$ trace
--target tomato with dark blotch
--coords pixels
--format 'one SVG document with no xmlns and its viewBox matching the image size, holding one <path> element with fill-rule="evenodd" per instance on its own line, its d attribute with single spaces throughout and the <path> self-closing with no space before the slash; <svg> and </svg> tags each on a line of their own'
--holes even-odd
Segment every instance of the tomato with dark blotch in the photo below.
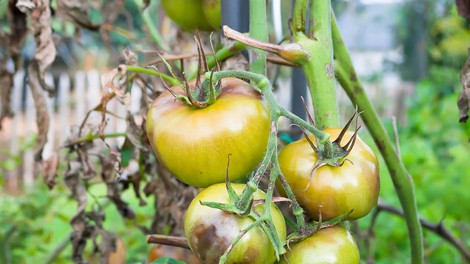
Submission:
<svg viewBox="0 0 470 264">
<path fill-rule="evenodd" d="M 165 245 L 153 245 L 148 254 L 148 256 L 147 263 L 151 263 L 156 260 L 163 257 L 167 257 L 178 260 L 183 261 L 189 264 L 201 264 L 198 260 L 190 250 L 184 248 Z"/>
<path fill-rule="evenodd" d="M 175 99 L 171 93 L 167 91 L 163 92 L 152 104 L 148 113 L 146 126 L 148 138 L 159 160 L 181 181 L 187 184 L 199 187 L 206 187 L 215 183 L 225 182 L 228 160 L 230 154 L 230 164 L 228 172 L 229 179 L 233 181 L 243 179 L 258 166 L 264 156 L 270 131 L 270 120 L 268 108 L 261 95 L 247 83 L 239 79 L 233 78 L 227 78 L 222 80 L 219 97 L 214 103 L 204 108 L 191 107 Z M 176 93 L 183 94 L 182 88 L 177 87 L 170 88 Z"/>
<path fill-rule="evenodd" d="M 219 259 L 226 251 L 233 241 L 240 233 L 244 229 L 254 222 L 253 218 L 239 216 L 206 206 L 201 205 L 200 201 L 211 202 L 228 203 L 229 199 L 225 184 L 222 183 L 213 185 L 204 190 L 196 196 L 189 206 L 185 220 L 184 227 L 187 240 L 194 254 L 204 263 L 219 263 Z M 276 260 L 274 249 L 263 229 L 259 225 L 246 232 L 242 237 L 234 246 L 228 255 L 226 264 L 237 263 L 264 264 L 274 263 Z M 286 228 L 284 218 L 277 206 L 272 203 L 271 208 L 272 219 L 277 233 L 283 243 L 286 237 Z M 237 194 L 241 194 L 246 185 L 243 184 L 232 184 Z M 265 194 L 259 190 L 254 193 L 254 200 L 265 199 Z M 255 210 L 259 213 L 264 213 L 265 203 L 260 203 L 255 206 Z"/>
<path fill-rule="evenodd" d="M 352 211 L 348 218 L 352 220 L 360 218 L 368 214 L 378 201 L 380 186 L 378 162 L 374 152 L 357 136 L 354 146 L 341 167 L 334 167 L 326 165 L 318 168 L 311 174 L 317 160 L 317 155 L 311 147 L 305 137 L 286 146 L 279 155 L 279 161 L 281 170 L 301 206 L 305 209 L 309 216 L 318 221 L 321 213 L 322 219 L 325 220 L 340 216 Z M 340 128 L 323 130 L 330 134 L 330 140 L 336 139 L 341 132 Z M 341 142 L 341 146 L 345 145 L 353 135 L 353 131 L 347 131 Z M 283 190 L 278 181 L 277 186 L 282 194 Z M 310 135 L 311 142 L 316 142 L 314 137 Z"/>
<path fill-rule="evenodd" d="M 221 24 L 221 0 L 203 0 L 203 9 L 204 15 L 207 21 L 213 28 L 213 29 L 217 30 L 220 28 Z"/>
<path fill-rule="evenodd" d="M 311 236 L 297 243 L 290 244 L 287 253 L 281 257 L 281 261 L 278 263 L 285 264 L 287 263 L 292 264 L 356 264 L 360 263 L 360 257 L 358 248 L 353 237 L 345 228 L 338 226 L 334 226 L 319 230 Z"/>
<path fill-rule="evenodd" d="M 213 30 L 213 29 L 206 19 L 204 15 L 202 0 L 161 0 L 161 3 L 168 17 L 184 30 L 189 31 L 201 30 L 204 31 L 209 31 Z"/>
</svg>

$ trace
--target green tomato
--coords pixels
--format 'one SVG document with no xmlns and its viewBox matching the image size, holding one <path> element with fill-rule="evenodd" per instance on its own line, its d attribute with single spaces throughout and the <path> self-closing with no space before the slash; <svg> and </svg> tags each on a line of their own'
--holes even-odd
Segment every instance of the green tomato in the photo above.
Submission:
<svg viewBox="0 0 470 264">
<path fill-rule="evenodd" d="M 338 226 L 334 226 L 319 230 L 311 236 L 297 243 L 290 245 L 290 250 L 283 256 L 281 256 L 281 261 L 278 263 L 301 264 L 356 264 L 360 263 L 360 257 L 358 248 L 353 237 L 345 228 Z"/>
<path fill-rule="evenodd" d="M 203 0 L 203 9 L 204 15 L 207 21 L 213 28 L 217 30 L 220 28 L 221 24 L 221 1 L 219 0 Z"/>
<path fill-rule="evenodd" d="M 196 30 L 209 31 L 213 30 L 213 29 L 204 16 L 202 0 L 161 0 L 161 3 L 168 17 L 172 19 L 176 24 L 186 31 L 192 31 Z"/>
<path fill-rule="evenodd" d="M 235 78 L 227 78 L 222 80 L 219 97 L 213 104 L 201 109 L 190 107 L 177 100 L 167 91 L 163 92 L 153 103 L 148 112 L 146 125 L 148 138 L 159 160 L 181 181 L 187 184 L 199 187 L 206 187 L 215 183 L 225 182 L 228 157 L 231 153 L 228 175 L 231 181 L 242 179 L 257 167 L 264 156 L 270 131 L 270 119 L 268 109 L 260 94 L 246 82 Z M 173 91 L 181 94 L 184 92 L 178 87 L 171 87 Z"/>
<path fill-rule="evenodd" d="M 353 210 L 348 219 L 352 220 L 360 218 L 368 214 L 378 201 L 380 186 L 378 161 L 374 153 L 358 136 L 352 151 L 348 154 L 347 159 L 343 165 L 339 167 L 323 166 L 319 168 L 311 175 L 312 170 L 317 160 L 317 155 L 304 137 L 301 139 L 286 146 L 279 155 L 279 161 L 281 170 L 301 206 L 305 209 L 309 216 L 318 221 L 321 215 L 323 220 L 343 215 Z M 330 140 L 336 139 L 341 132 L 341 128 L 325 129 L 324 132 L 330 133 Z M 340 145 L 344 146 L 353 135 L 353 131 L 347 131 Z M 277 185 L 282 194 L 283 189 L 278 182 Z M 315 142 L 315 138 L 310 135 L 310 141 Z"/>
<path fill-rule="evenodd" d="M 238 235 L 254 221 L 251 217 L 242 217 L 209 207 L 201 205 L 200 201 L 213 202 L 228 203 L 229 199 L 224 182 L 209 187 L 197 195 L 191 203 L 187 211 L 184 226 L 186 238 L 191 249 L 196 256 L 204 263 L 218 263 L 220 258 Z M 267 236 L 260 226 L 256 226 L 243 235 L 243 237 L 237 242 L 228 255 L 226 264 L 237 263 L 264 264 L 274 263 L 276 260 L 274 249 Z M 271 208 L 272 219 L 277 233 L 283 243 L 286 238 L 286 228 L 283 215 L 273 202 Z M 243 184 L 232 184 L 237 194 L 241 194 L 246 185 Z M 254 200 L 265 199 L 265 195 L 261 190 L 257 190 L 254 194 Z M 264 213 L 265 203 L 256 205 L 255 210 L 260 213 Z"/>
</svg>

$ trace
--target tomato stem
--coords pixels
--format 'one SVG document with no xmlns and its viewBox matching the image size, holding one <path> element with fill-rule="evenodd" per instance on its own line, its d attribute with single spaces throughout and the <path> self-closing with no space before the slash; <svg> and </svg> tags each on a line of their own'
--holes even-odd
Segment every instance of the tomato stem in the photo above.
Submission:
<svg viewBox="0 0 470 264">
<path fill-rule="evenodd" d="M 268 40 L 268 36 L 266 18 L 266 1 L 250 0 L 250 4 L 249 8 L 250 12 L 250 30 L 249 35 L 254 39 L 266 42 Z M 266 75 L 266 51 L 251 48 L 249 52 L 250 64 L 250 71 L 257 74 Z"/>
<path fill-rule="evenodd" d="M 298 44 L 305 50 L 309 52 L 310 56 L 306 61 L 299 61 L 306 76 L 314 108 L 315 118 L 316 124 L 319 129 L 339 127 L 339 119 L 336 95 L 333 61 L 333 46 L 331 34 L 331 25 L 330 0 L 319 0 L 311 1 L 311 16 L 314 21 L 308 37 L 305 27 L 306 23 L 305 19 L 309 0 L 297 0 L 294 7 L 293 31 L 294 41 Z"/>
<path fill-rule="evenodd" d="M 125 66 L 129 72 L 141 73 L 150 75 L 160 77 L 164 80 L 168 82 L 173 86 L 179 84 L 177 83 L 181 83 L 179 81 L 172 77 L 163 73 L 157 71 L 153 69 L 147 68 L 142 67 L 133 65 L 125 65 Z"/>
<path fill-rule="evenodd" d="M 363 111 L 362 119 L 367 127 L 384 159 L 389 171 L 398 196 L 404 211 L 406 221 L 409 233 L 409 237 L 411 246 L 412 263 L 423 263 L 423 240 L 421 227 L 419 220 L 412 178 L 409 174 L 404 165 L 395 151 L 393 144 L 379 118 L 375 110 L 367 96 L 363 87 L 357 76 L 347 49 L 343 41 L 334 17 L 332 20 L 332 25 L 336 63 L 335 72 L 339 82 L 353 103 L 357 105 L 360 111 Z"/>
</svg>

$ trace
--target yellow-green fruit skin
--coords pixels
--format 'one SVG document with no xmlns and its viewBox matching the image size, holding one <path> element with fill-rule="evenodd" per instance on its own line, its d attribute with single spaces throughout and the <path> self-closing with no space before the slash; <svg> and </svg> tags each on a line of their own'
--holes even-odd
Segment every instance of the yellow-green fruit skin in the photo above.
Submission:
<svg viewBox="0 0 470 264">
<path fill-rule="evenodd" d="M 221 23 L 221 1 L 219 0 L 203 0 L 203 9 L 204 15 L 208 23 L 216 30 L 220 29 Z"/>
<path fill-rule="evenodd" d="M 187 31 L 193 31 L 197 30 L 208 31 L 214 30 L 205 18 L 203 9 L 202 0 L 161 0 L 161 3 L 168 17 L 184 30 Z"/>
<path fill-rule="evenodd" d="M 308 238 L 297 243 L 289 245 L 291 249 L 283 256 L 281 258 L 280 264 L 360 264 L 360 259 L 359 250 L 353 237 L 345 228 L 338 226 L 334 226 L 320 230 Z"/>
<path fill-rule="evenodd" d="M 270 132 L 270 117 L 268 108 L 261 95 L 247 83 L 239 79 L 233 78 L 224 78 L 222 82 L 218 99 L 212 104 L 204 108 L 199 109 L 190 107 L 175 99 L 169 91 L 163 92 L 152 104 L 147 115 L 146 127 L 148 139 L 158 158 L 180 181 L 193 186 L 204 188 L 216 183 L 225 182 L 229 156 L 230 154 L 230 165 L 227 170 L 230 181 L 242 180 L 259 165 L 265 153 Z M 180 87 L 172 87 L 173 92 L 183 93 Z"/>
<path fill-rule="evenodd" d="M 308 141 L 304 138 L 289 144 L 280 152 L 279 157 L 280 168 L 283 174 L 301 206 L 312 219 L 319 221 L 320 217 L 325 220 L 340 216 L 352 211 L 348 216 L 347 220 L 355 220 L 363 217 L 368 214 L 378 201 L 380 189 L 379 164 L 373 151 L 358 136 L 351 151 L 346 157 L 345 163 L 341 167 L 323 166 L 318 168 L 312 173 L 318 158 Z M 341 132 L 342 128 L 331 128 L 323 130 L 330 135 L 330 141 L 336 140 Z M 341 146 L 345 146 L 353 135 L 354 131 L 347 131 L 341 141 Z M 277 185 L 282 195 L 286 195 L 278 180 Z M 313 136 L 308 136 L 312 142 L 317 142 Z"/>
</svg>

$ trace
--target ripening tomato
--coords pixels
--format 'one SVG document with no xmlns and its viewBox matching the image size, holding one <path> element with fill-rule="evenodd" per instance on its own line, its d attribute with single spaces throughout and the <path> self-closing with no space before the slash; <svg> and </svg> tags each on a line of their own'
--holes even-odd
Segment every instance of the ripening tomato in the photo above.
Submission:
<svg viewBox="0 0 470 264">
<path fill-rule="evenodd" d="M 162 0 L 161 3 L 168 17 L 184 30 L 189 31 L 200 30 L 205 31 L 209 31 L 213 30 L 213 29 L 204 16 L 202 0 Z"/>
<path fill-rule="evenodd" d="M 214 103 L 204 108 L 199 109 L 188 106 L 177 100 L 167 91 L 163 92 L 153 103 L 148 113 L 147 120 L 147 134 L 150 142 L 158 157 L 179 180 L 187 184 L 199 187 L 206 187 L 215 183 L 225 182 L 228 157 L 231 153 L 229 171 L 229 177 L 231 181 L 243 178 L 258 166 L 265 153 L 270 129 L 270 119 L 268 109 L 260 94 L 247 83 L 239 79 L 233 78 L 222 79 L 220 95 Z M 174 92 L 183 93 L 180 87 L 173 87 Z"/>
<path fill-rule="evenodd" d="M 186 216 L 184 226 L 186 237 L 191 248 L 195 255 L 204 263 L 218 263 L 220 258 L 225 252 L 235 238 L 254 221 L 252 218 L 239 216 L 206 206 L 201 205 L 200 201 L 228 203 L 229 199 L 225 184 L 222 183 L 213 185 L 205 189 L 194 198 L 189 207 Z M 268 238 L 260 226 L 256 226 L 246 233 L 235 245 L 228 255 L 226 264 L 235 263 L 266 264 L 274 263 L 276 259 L 273 247 Z M 286 238 L 286 228 L 284 218 L 277 206 L 271 203 L 271 212 L 276 231 L 283 243 Z M 233 184 L 235 191 L 239 194 L 242 192 L 245 186 L 244 184 Z M 265 199 L 265 194 L 259 190 L 254 193 L 254 199 Z M 257 204 L 254 210 L 263 214 L 265 203 Z"/>
<path fill-rule="evenodd" d="M 334 226 L 319 230 L 311 236 L 297 243 L 290 244 L 288 252 L 285 255 L 281 256 L 281 261 L 278 263 L 301 264 L 356 264 L 360 263 L 360 257 L 358 248 L 353 237 L 345 228 L 338 226 Z"/>
<path fill-rule="evenodd" d="M 165 245 L 160 245 L 159 244 L 152 246 L 152 247 L 149 252 L 148 255 L 147 263 L 151 263 L 156 260 L 163 257 L 169 257 L 178 260 L 183 261 L 189 264 L 197 264 L 201 263 L 198 260 L 190 250 L 184 248 Z"/>
<path fill-rule="evenodd" d="M 304 137 L 299 140 L 290 144 L 283 149 L 279 156 L 280 167 L 282 172 L 300 204 L 313 219 L 318 220 L 320 211 L 323 220 L 339 216 L 353 210 L 348 219 L 352 220 L 360 218 L 368 214 L 373 207 L 377 204 L 380 186 L 378 161 L 374 153 L 358 136 L 353 148 L 343 165 L 339 167 L 323 166 L 315 170 L 311 178 L 311 172 L 317 160 L 317 155 Z M 336 139 L 341 131 L 340 127 L 323 131 L 329 133 L 331 141 Z M 353 135 L 353 131 L 347 131 L 341 142 L 341 146 L 345 145 Z M 279 190 L 283 193 L 283 189 L 278 182 Z M 311 142 L 316 142 L 314 137 L 310 136 Z"/>
<path fill-rule="evenodd" d="M 221 0 L 203 0 L 203 9 L 204 15 L 208 23 L 216 30 L 220 28 L 221 24 Z"/>
</svg>

